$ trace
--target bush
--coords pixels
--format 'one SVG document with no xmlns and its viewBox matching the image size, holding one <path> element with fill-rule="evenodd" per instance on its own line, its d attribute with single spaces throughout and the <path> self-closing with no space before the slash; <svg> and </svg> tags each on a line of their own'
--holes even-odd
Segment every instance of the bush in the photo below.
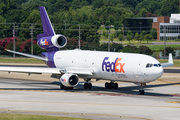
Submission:
<svg viewBox="0 0 180 120">
<path fill-rule="evenodd" d="M 150 49 L 149 48 L 149 47 L 144 46 L 140 46 L 139 49 L 139 53 L 141 54 L 152 55 L 153 53 L 154 52 Z"/>
<path fill-rule="evenodd" d="M 141 46 L 138 48 L 135 46 L 128 45 L 126 46 L 121 50 L 119 52 L 133 53 L 137 53 L 141 54 L 152 55 L 153 53 L 154 52 L 150 49 L 148 48 L 150 47 L 142 46 Z"/>
<path fill-rule="evenodd" d="M 166 47 L 166 56 L 169 56 L 169 53 L 172 53 L 173 56 L 175 56 L 175 51 L 173 50 L 176 50 L 172 47 Z M 162 54 L 164 57 L 164 50 L 162 50 Z"/>
</svg>

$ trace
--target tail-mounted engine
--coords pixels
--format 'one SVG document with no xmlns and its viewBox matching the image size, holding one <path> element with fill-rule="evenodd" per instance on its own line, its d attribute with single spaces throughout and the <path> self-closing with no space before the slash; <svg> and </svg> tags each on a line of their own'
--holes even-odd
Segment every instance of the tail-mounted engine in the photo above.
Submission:
<svg viewBox="0 0 180 120">
<path fill-rule="evenodd" d="M 77 75 L 73 74 L 64 74 L 60 79 L 60 81 L 64 86 L 69 87 L 74 87 L 79 83 L 79 79 Z"/>
<path fill-rule="evenodd" d="M 57 35 L 45 37 L 40 38 L 37 43 L 39 47 L 42 47 L 40 48 L 48 50 L 49 48 L 49 51 L 53 51 L 53 49 L 56 50 L 60 48 L 63 48 L 67 43 L 67 38 L 63 35 L 59 35 L 61 34 Z"/>
</svg>

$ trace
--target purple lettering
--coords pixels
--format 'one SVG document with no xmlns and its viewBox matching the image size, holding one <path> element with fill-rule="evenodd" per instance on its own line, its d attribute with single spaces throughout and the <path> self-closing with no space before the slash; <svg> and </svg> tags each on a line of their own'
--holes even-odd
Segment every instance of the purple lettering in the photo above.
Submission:
<svg viewBox="0 0 180 120">
<path fill-rule="evenodd" d="M 109 72 L 111 68 L 111 66 L 110 62 L 107 62 L 106 65 L 106 71 Z"/>
<path fill-rule="evenodd" d="M 111 72 L 115 72 L 115 62 L 112 62 L 111 65 Z"/>
<path fill-rule="evenodd" d="M 104 65 L 105 67 L 106 69 L 106 64 L 105 60 L 108 60 L 109 58 L 110 57 L 105 57 L 102 64 L 102 71 L 104 71 Z"/>
<path fill-rule="evenodd" d="M 117 57 L 115 61 L 111 63 L 110 61 L 105 61 L 109 59 L 109 57 L 105 57 L 102 63 L 102 71 L 104 71 L 106 70 L 108 72 L 112 71 L 110 72 L 115 72 L 115 65 L 118 58 Z"/>
</svg>

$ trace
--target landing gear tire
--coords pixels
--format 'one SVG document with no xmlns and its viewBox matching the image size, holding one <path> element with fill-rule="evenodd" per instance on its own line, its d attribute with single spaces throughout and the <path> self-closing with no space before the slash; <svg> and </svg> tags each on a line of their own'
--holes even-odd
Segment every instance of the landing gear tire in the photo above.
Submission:
<svg viewBox="0 0 180 120">
<path fill-rule="evenodd" d="M 118 89 L 118 83 L 114 83 L 115 85 L 115 87 L 113 88 Z"/>
<path fill-rule="evenodd" d="M 107 81 L 105 84 L 105 88 L 108 89 L 109 87 L 109 83 Z"/>
<path fill-rule="evenodd" d="M 60 86 L 60 88 L 63 90 L 67 89 L 65 88 L 67 87 L 62 84 Z"/>
<path fill-rule="evenodd" d="M 118 83 L 111 83 L 113 82 L 110 83 L 106 82 L 105 84 L 105 88 L 108 89 L 118 89 Z"/>
<path fill-rule="evenodd" d="M 92 84 L 90 82 L 88 85 L 89 90 L 90 89 L 92 89 Z"/>
<path fill-rule="evenodd" d="M 139 90 L 139 95 L 144 95 L 145 93 L 145 91 L 143 90 Z"/>
<path fill-rule="evenodd" d="M 84 83 L 84 89 L 87 89 L 88 88 L 88 84 L 86 83 Z"/>
<path fill-rule="evenodd" d="M 90 83 L 84 83 L 84 89 L 92 89 L 92 84 Z"/>
<path fill-rule="evenodd" d="M 62 84 L 60 86 L 61 90 L 73 90 L 73 87 L 67 87 Z"/>
</svg>

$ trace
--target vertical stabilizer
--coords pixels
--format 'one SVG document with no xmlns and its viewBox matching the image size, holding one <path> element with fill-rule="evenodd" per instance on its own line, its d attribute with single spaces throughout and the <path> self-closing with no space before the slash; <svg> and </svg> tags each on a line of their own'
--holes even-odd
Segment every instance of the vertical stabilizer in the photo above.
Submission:
<svg viewBox="0 0 180 120">
<path fill-rule="evenodd" d="M 55 33 L 50 20 L 47 14 L 45 7 L 41 6 L 39 7 L 40 11 L 41 19 L 43 28 L 43 32 L 45 33 L 37 35 L 37 40 L 38 40 L 43 37 L 52 36 L 56 35 L 55 34 Z"/>
</svg>

